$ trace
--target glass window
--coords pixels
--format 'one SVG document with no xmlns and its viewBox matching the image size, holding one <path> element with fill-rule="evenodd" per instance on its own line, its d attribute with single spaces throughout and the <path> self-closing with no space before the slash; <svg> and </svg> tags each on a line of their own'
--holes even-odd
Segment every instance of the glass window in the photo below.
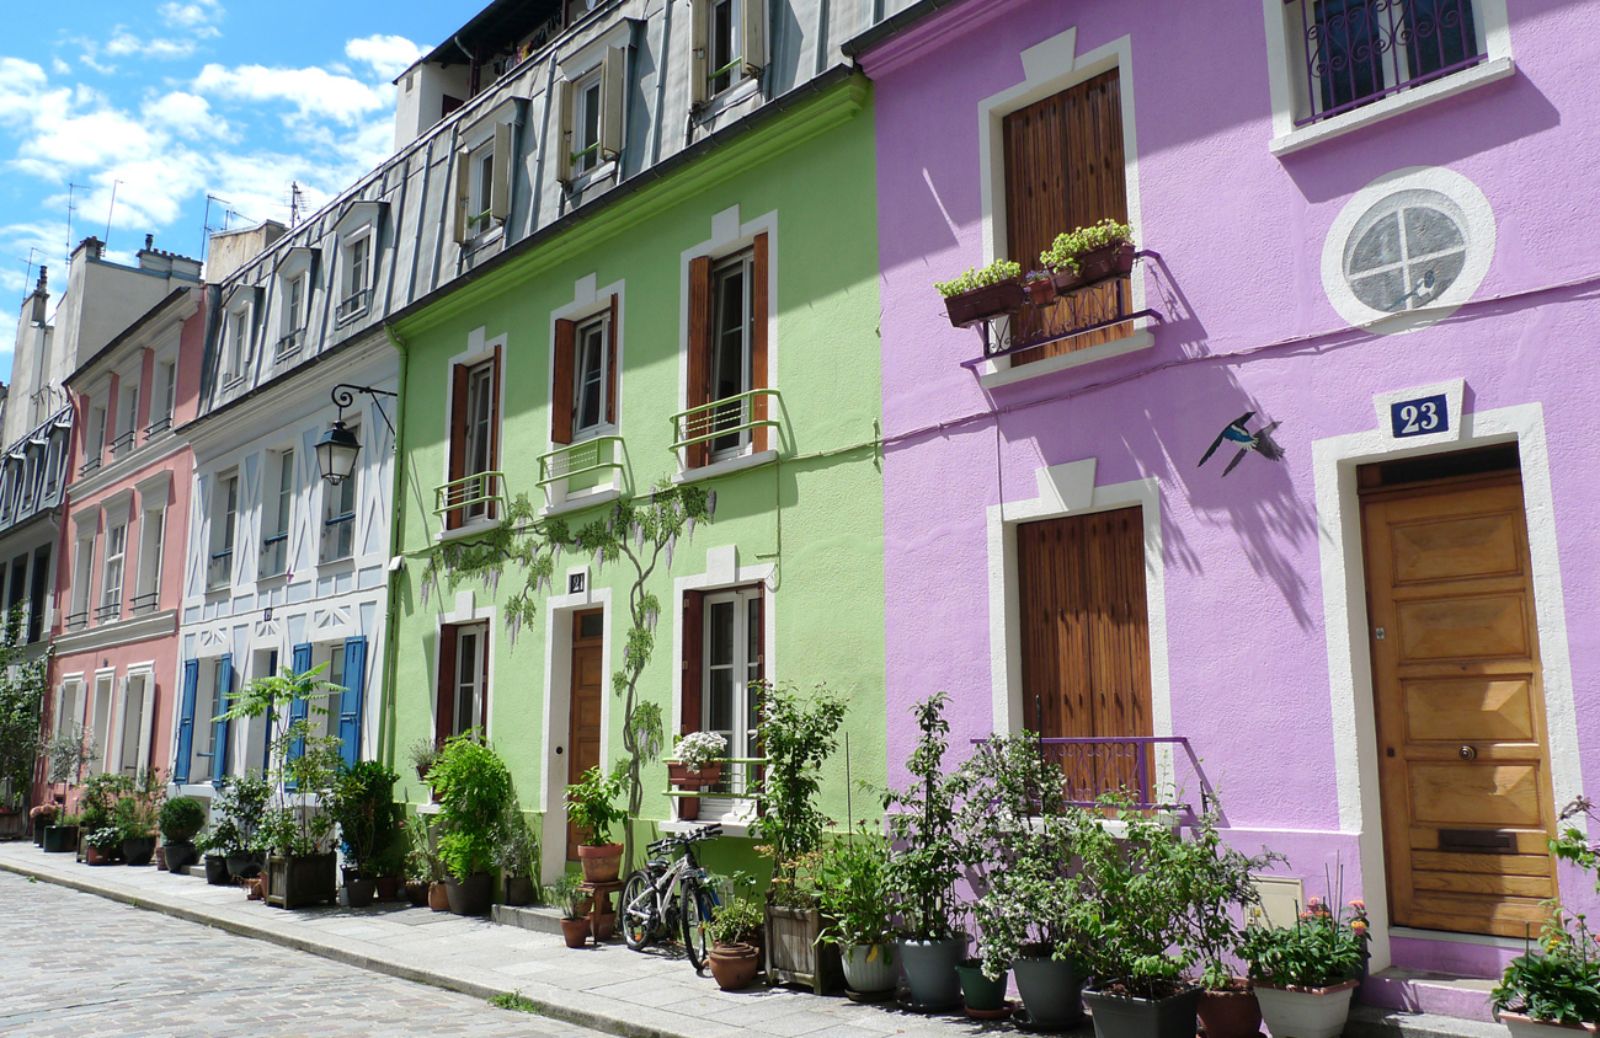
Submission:
<svg viewBox="0 0 1600 1038">
<path fill-rule="evenodd" d="M 703 681 L 701 730 L 719 733 L 726 739 L 731 756 L 756 756 L 758 716 L 754 685 L 762 676 L 761 589 L 753 588 L 707 596 L 704 607 Z M 737 770 L 732 779 L 735 789 L 741 787 L 745 777 Z"/>
<path fill-rule="evenodd" d="M 163 506 L 146 510 L 143 514 L 139 555 L 139 568 L 135 598 L 132 604 L 135 613 L 155 610 L 159 606 L 160 590 L 160 578 L 164 553 L 164 538 L 165 510 Z"/>
<path fill-rule="evenodd" d="M 485 657 L 488 637 L 487 626 L 475 624 L 448 629 L 456 639 L 456 651 L 452 729 L 449 735 L 457 735 L 485 725 L 486 685 Z"/>
<path fill-rule="evenodd" d="M 350 557 L 353 553 L 356 513 L 358 471 L 352 471 L 350 477 L 335 485 L 323 483 L 324 516 L 322 544 L 322 562 L 328 562 Z M 355 423 L 350 423 L 351 432 L 359 436 L 358 427 Z"/>
<path fill-rule="evenodd" d="M 119 618 L 121 611 L 121 602 L 126 544 L 126 523 L 118 523 L 109 527 L 106 540 L 106 555 L 103 578 L 101 604 L 98 619 L 103 621 Z"/>
<path fill-rule="evenodd" d="M 741 452 L 749 443 L 749 430 L 737 428 L 743 424 L 746 401 L 739 396 L 750 389 L 750 349 L 753 339 L 753 309 L 751 296 L 753 256 L 746 253 L 720 264 L 713 272 L 713 314 L 711 371 L 714 400 L 726 402 L 711 411 L 710 424 L 713 431 L 727 429 L 727 433 L 711 441 L 714 457 Z"/>
<path fill-rule="evenodd" d="M 573 413 L 575 434 L 596 431 L 604 422 L 606 413 L 607 347 L 608 317 L 602 317 L 578 327 L 576 334 L 576 353 Z"/>
<path fill-rule="evenodd" d="M 495 361 L 488 361 L 471 368 L 468 373 L 464 476 L 472 476 L 494 471 L 496 466 L 494 421 L 496 406 Z M 490 505 L 487 499 L 493 488 L 484 480 L 463 488 L 461 500 L 478 499 L 464 509 L 467 518 L 478 518 L 489 514 Z"/>
<path fill-rule="evenodd" d="M 1454 283 L 1465 266 L 1467 246 L 1465 234 L 1446 204 L 1433 205 L 1423 193 L 1412 193 L 1378 202 L 1353 237 L 1345 266 L 1346 278 L 1355 297 L 1373 310 L 1393 313 L 1429 304 Z"/>
<path fill-rule="evenodd" d="M 599 166 L 599 152 L 602 82 L 598 71 L 574 86 L 574 108 L 572 169 L 575 174 L 581 174 Z"/>
<path fill-rule="evenodd" d="M 742 81 L 744 77 L 743 63 L 739 50 L 742 34 L 741 15 L 741 0 L 713 0 L 710 12 L 710 31 L 711 53 L 709 64 L 710 78 L 710 93 L 714 95 Z"/>
<path fill-rule="evenodd" d="M 287 565 L 287 539 L 292 510 L 295 482 L 294 467 L 295 455 L 291 448 L 277 453 L 277 471 L 276 488 L 269 498 L 264 512 L 271 517 L 270 524 L 264 526 L 261 548 L 261 576 L 272 576 L 285 573 Z"/>
<path fill-rule="evenodd" d="M 232 563 L 238 502 L 238 477 L 235 472 L 221 477 L 215 490 L 212 505 L 212 522 L 209 536 L 210 554 L 208 573 L 208 587 L 214 589 L 227 586 L 232 580 Z"/>
<path fill-rule="evenodd" d="M 144 675 L 131 675 L 125 679 L 120 726 L 119 754 L 120 770 L 124 774 L 135 775 L 145 763 L 141 751 L 145 734 L 143 727 L 145 688 L 146 680 Z"/>
</svg>

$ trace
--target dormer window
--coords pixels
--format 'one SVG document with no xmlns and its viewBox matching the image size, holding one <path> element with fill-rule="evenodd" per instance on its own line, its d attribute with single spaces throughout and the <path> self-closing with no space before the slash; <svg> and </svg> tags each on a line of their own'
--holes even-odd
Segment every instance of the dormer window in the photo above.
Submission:
<svg viewBox="0 0 1600 1038">
<path fill-rule="evenodd" d="M 274 365 L 296 356 L 304 344 L 310 317 L 310 303 L 317 266 L 317 251 L 309 247 L 299 246 L 289 250 L 283 255 L 276 272 L 277 339 L 273 357 Z"/>
<path fill-rule="evenodd" d="M 221 381 L 224 387 L 229 387 L 243 380 L 246 375 L 250 349 L 251 321 L 251 308 L 248 302 L 242 301 L 226 311 L 224 317 Z"/>
<path fill-rule="evenodd" d="M 177 367 L 175 360 L 158 360 L 154 367 L 149 423 L 145 430 L 147 439 L 171 428 L 176 396 Z"/>
<path fill-rule="evenodd" d="M 624 72 L 628 61 L 625 47 L 604 38 L 560 64 L 564 78 L 558 85 L 558 100 L 561 123 L 558 147 L 558 179 L 570 189 L 584 186 L 588 181 L 611 175 L 622 152 L 624 133 Z"/>
<path fill-rule="evenodd" d="M 766 4 L 761 0 L 694 0 L 692 7 L 692 65 L 691 102 L 699 106 L 756 77 L 764 66 L 766 55 Z"/>
<path fill-rule="evenodd" d="M 372 230 L 370 226 L 362 229 L 343 242 L 340 284 L 341 288 L 337 319 L 342 323 L 367 312 L 371 302 L 372 270 L 374 257 Z"/>
<path fill-rule="evenodd" d="M 299 350 L 305 326 L 305 307 L 307 291 L 307 275 L 302 273 L 289 278 L 285 283 L 284 289 L 281 332 L 276 352 L 277 358 Z"/>
<path fill-rule="evenodd" d="M 110 444 L 113 457 L 119 456 L 132 449 L 136 442 L 137 430 L 137 414 L 139 398 L 139 389 L 137 381 L 125 376 L 122 380 L 117 403 L 116 424 L 117 432 Z"/>
</svg>

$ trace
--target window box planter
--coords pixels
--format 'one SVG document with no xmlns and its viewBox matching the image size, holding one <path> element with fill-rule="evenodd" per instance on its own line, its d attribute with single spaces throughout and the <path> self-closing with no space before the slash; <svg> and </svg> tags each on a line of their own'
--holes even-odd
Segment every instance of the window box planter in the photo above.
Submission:
<svg viewBox="0 0 1600 1038">
<path fill-rule="evenodd" d="M 1360 981 L 1351 979 L 1340 984 L 1322 988 L 1280 987 L 1256 984 L 1255 991 L 1266 1025 L 1274 1034 L 1293 1035 L 1297 1038 L 1335 1038 L 1342 1033 L 1348 1017 L 1351 999 Z"/>
<path fill-rule="evenodd" d="M 1083 997 L 1090 1007 L 1096 1038 L 1194 1038 L 1196 1031 L 1196 1009 L 1202 990 L 1197 987 L 1160 999 L 1148 999 L 1106 991 L 1085 991 Z M 1291 1029 L 1272 1033 L 1297 1038 L 1311 1038 L 1306 1031 Z"/>
<path fill-rule="evenodd" d="M 1044 306 L 1050 304 L 1057 298 L 1058 292 L 1055 282 L 1055 276 L 1047 274 L 1029 275 L 1023 282 L 1025 296 L 1028 304 L 1034 306 Z"/>
<path fill-rule="evenodd" d="M 50 853 L 71 853 L 77 850 L 79 827 L 74 825 L 68 826 L 51 825 L 45 828 L 42 845 L 45 852 Z"/>
<path fill-rule="evenodd" d="M 1502 1011 L 1497 1014 L 1497 1019 L 1509 1029 L 1511 1038 L 1578 1038 L 1586 1035 L 1591 1036 L 1600 1033 L 1600 1024 L 1593 1023 L 1573 1024 L 1564 1024 L 1535 1019 L 1523 1014 Z"/>
<path fill-rule="evenodd" d="M 693 771 L 685 764 L 669 763 L 669 783 L 679 789 L 694 792 L 718 785 L 722 780 L 723 764 L 719 761 L 703 765 L 698 772 Z M 691 821 L 699 819 L 700 802 L 698 797 L 676 797 L 679 820 Z"/>
<path fill-rule="evenodd" d="M 958 328 L 966 328 L 999 316 L 1015 312 L 1022 307 L 1025 297 L 1024 289 L 1020 279 L 1012 279 L 944 298 L 951 325 Z"/>
<path fill-rule="evenodd" d="M 1055 961 L 1047 948 L 1028 945 L 1013 962 L 1012 969 L 1015 975 L 1019 994 L 1032 1026 L 1044 1029 L 1067 1029 L 1079 1026 L 1083 1018 L 1082 997 L 1087 978 L 1072 961 Z"/>
<path fill-rule="evenodd" d="M 291 909 L 316 904 L 332 904 L 337 902 L 337 861 L 334 852 L 301 856 L 285 856 L 273 854 L 268 856 L 265 869 L 266 883 L 265 899 L 269 905 Z"/>
<path fill-rule="evenodd" d="M 1115 244 L 1081 254 L 1077 258 L 1078 268 L 1076 272 L 1066 269 L 1056 271 L 1052 279 L 1058 294 L 1062 294 L 1107 280 L 1128 275 L 1131 271 L 1136 250 L 1131 242 L 1120 242 Z"/>
<path fill-rule="evenodd" d="M 942 940 L 924 941 L 903 938 L 895 943 L 895 953 L 899 958 L 909 991 L 910 1001 L 916 1009 L 926 1011 L 940 1010 L 958 1006 L 961 1002 L 961 989 L 957 967 L 966 959 L 968 939 L 964 934 Z"/>
<path fill-rule="evenodd" d="M 122 841 L 121 856 L 129 866 L 145 866 L 149 864 L 154 854 L 156 846 L 156 838 L 152 836 L 127 838 Z"/>
<path fill-rule="evenodd" d="M 768 904 L 766 908 L 765 939 L 769 983 L 796 984 L 810 988 L 815 994 L 824 995 L 839 991 L 844 985 L 843 967 L 838 947 L 830 943 L 819 944 L 818 940 L 824 924 L 817 908 L 799 908 Z"/>
</svg>

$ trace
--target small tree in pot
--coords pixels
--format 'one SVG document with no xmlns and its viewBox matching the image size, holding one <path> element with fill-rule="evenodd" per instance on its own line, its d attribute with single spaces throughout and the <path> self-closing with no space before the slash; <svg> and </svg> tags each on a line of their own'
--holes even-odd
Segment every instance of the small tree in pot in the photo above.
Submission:
<svg viewBox="0 0 1600 1038">
<path fill-rule="evenodd" d="M 514 796 L 511 775 L 502 759 L 472 731 L 447 740 L 429 774 L 440 802 L 438 856 L 447 873 L 446 888 L 451 912 L 460 915 L 487 915 L 492 901 L 492 871 L 506 811 Z"/>
<path fill-rule="evenodd" d="M 870 830 L 863 820 L 854 834 L 828 842 L 815 872 L 818 898 L 825 923 L 820 939 L 840 949 L 846 983 L 852 994 L 868 999 L 886 997 L 893 992 L 897 977 L 891 944 L 894 934 L 887 880 L 889 845 L 882 836 Z"/>
<path fill-rule="evenodd" d="M 612 829 L 627 822 L 626 812 L 616 804 L 623 794 L 624 763 L 620 762 L 611 775 L 605 774 L 598 765 L 589 768 L 577 783 L 568 787 L 566 793 L 566 810 L 569 819 L 584 836 L 578 852 L 584 880 L 591 883 L 614 883 L 619 875 L 624 845 L 612 841 Z"/>
<path fill-rule="evenodd" d="M 259 875 L 265 863 L 265 851 L 256 848 L 257 838 L 272 798 L 272 790 L 264 777 L 247 775 L 225 777 L 212 802 L 212 825 L 207 835 L 205 851 L 208 881 L 215 871 L 221 877 L 217 882 L 226 883 L 228 878 L 249 879 Z M 220 859 L 215 865 L 212 861 L 213 857 Z"/>
<path fill-rule="evenodd" d="M 741 990 L 750 984 L 759 970 L 761 952 L 757 945 L 765 920 L 765 912 L 761 902 L 750 889 L 755 881 L 736 874 L 725 886 L 730 895 L 705 928 L 713 946 L 708 956 L 711 972 L 720 989 L 727 991 Z"/>
<path fill-rule="evenodd" d="M 587 943 L 592 929 L 587 914 L 589 899 L 581 893 L 579 877 L 571 873 L 563 873 L 556 882 L 546 887 L 544 893 L 545 899 L 556 906 L 562 913 L 561 927 L 565 944 L 570 949 L 583 948 Z"/>
<path fill-rule="evenodd" d="M 138 772 L 131 780 L 126 791 L 119 796 L 114 811 L 117 826 L 123 832 L 122 856 L 129 865 L 147 865 L 154 854 L 162 807 L 165 801 L 166 787 L 158 771 L 151 769 Z"/>
<path fill-rule="evenodd" d="M 164 851 L 168 869 L 175 872 L 197 861 L 197 851 L 193 841 L 205 823 L 206 817 L 205 806 L 195 797 L 179 796 L 168 800 L 162 805 L 159 822 L 164 844 Z"/>
<path fill-rule="evenodd" d="M 97 756 L 84 739 L 82 729 L 75 725 L 66 725 L 45 741 L 41 750 L 47 761 L 46 779 L 58 803 L 64 805 L 70 785 L 78 780 L 83 768 L 94 761 Z M 76 850 L 79 831 L 78 824 L 67 824 L 67 815 L 58 815 L 46 829 L 42 845 L 46 852 L 71 852 Z"/>
<path fill-rule="evenodd" d="M 389 848 L 400 840 L 399 827 L 403 818 L 403 809 L 394 799 L 394 787 L 400 778 L 392 769 L 377 761 L 361 761 L 340 768 L 327 809 L 339 830 L 345 861 L 343 880 L 349 907 L 365 907 L 372 902 L 380 867 L 395 857 Z"/>
<path fill-rule="evenodd" d="M 1220 807 L 1213 799 L 1211 807 L 1190 826 L 1189 855 L 1194 864 L 1193 909 L 1189 919 L 1190 941 L 1199 959 L 1203 992 L 1197 1009 L 1208 1038 L 1256 1038 L 1262 1019 L 1258 1001 L 1247 978 L 1235 976 L 1230 964 L 1242 949 L 1245 922 L 1252 910 L 1260 911 L 1260 894 L 1252 877 L 1287 859 L 1264 848 L 1260 854 L 1251 857 L 1222 843 L 1219 828 Z"/>
<path fill-rule="evenodd" d="M 949 695 L 940 691 L 911 709 L 920 736 L 906 766 L 913 780 L 904 790 L 890 793 L 885 800 L 895 850 L 888 867 L 888 886 L 901 921 L 901 938 L 897 945 L 913 1004 L 922 1009 L 937 1009 L 957 1005 L 961 998 L 957 967 L 965 957 L 968 937 L 958 926 L 961 910 L 954 891 L 962 873 L 956 818 L 958 784 L 944 769 L 950 727 L 942 714 Z"/>
<path fill-rule="evenodd" d="M 529 905 L 535 901 L 538 890 L 536 879 L 539 871 L 540 851 L 538 839 L 519 803 L 514 799 L 508 806 L 502 826 L 500 842 L 496 851 L 496 862 L 502 877 L 504 903 L 513 906 Z"/>
</svg>

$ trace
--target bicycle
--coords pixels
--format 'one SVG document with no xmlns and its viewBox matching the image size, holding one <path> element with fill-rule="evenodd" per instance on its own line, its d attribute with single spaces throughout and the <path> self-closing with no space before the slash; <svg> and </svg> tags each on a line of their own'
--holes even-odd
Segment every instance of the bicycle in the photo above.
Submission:
<svg viewBox="0 0 1600 1038">
<path fill-rule="evenodd" d="M 622 889 L 619 925 L 629 949 L 642 950 L 655 940 L 669 938 L 676 930 L 680 935 L 691 963 L 698 973 L 705 967 L 710 943 L 705 927 L 721 902 L 714 885 L 695 859 L 693 844 L 721 836 L 721 825 L 712 824 L 684 834 L 655 841 L 647 847 L 652 859 L 629 875 Z M 664 856 L 677 847 L 682 847 L 682 855 L 670 864 Z"/>
</svg>

